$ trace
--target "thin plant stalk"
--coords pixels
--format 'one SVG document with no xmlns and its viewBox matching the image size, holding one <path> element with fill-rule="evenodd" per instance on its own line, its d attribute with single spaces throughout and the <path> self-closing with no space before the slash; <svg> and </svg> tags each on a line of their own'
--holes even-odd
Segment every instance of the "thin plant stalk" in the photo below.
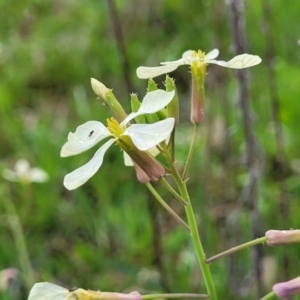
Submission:
<svg viewBox="0 0 300 300">
<path fill-rule="evenodd" d="M 197 138 L 199 125 L 198 124 L 194 124 L 194 127 L 192 139 L 188 155 L 184 170 L 182 176 L 182 180 L 185 181 L 187 177 L 188 172 L 191 162 L 195 147 L 196 142 L 195 144 Z"/>
<path fill-rule="evenodd" d="M 268 300 L 274 298 L 276 295 L 273 291 L 269 293 L 268 294 L 261 298 L 259 299 L 262 300 Z"/>
<path fill-rule="evenodd" d="M 206 263 L 210 263 L 218 259 L 232 254 L 238 251 L 260 244 L 264 243 L 268 240 L 267 239 L 266 237 L 262 237 L 237 246 L 229 249 L 223 252 L 211 257 L 207 259 L 206 258 Z"/>
<path fill-rule="evenodd" d="M 169 293 L 167 294 L 153 294 L 143 295 L 142 298 L 144 300 L 146 300 L 160 298 L 166 298 L 164 299 L 173 298 L 195 298 L 208 299 L 209 297 L 208 295 L 204 294 L 200 294 L 182 293 Z"/>
<path fill-rule="evenodd" d="M 183 205 L 187 205 L 188 203 L 179 195 L 167 181 L 166 179 L 162 177 L 160 180 L 162 183 L 175 198 L 180 201 Z"/>
<path fill-rule="evenodd" d="M 182 225 L 187 229 L 190 230 L 189 226 L 179 217 L 176 213 L 162 198 L 157 192 L 153 186 L 149 183 L 144 184 L 146 185 L 149 190 L 153 195 L 167 211 Z"/>
<path fill-rule="evenodd" d="M 28 290 L 31 288 L 35 281 L 33 268 L 32 267 L 25 239 L 25 237 L 17 211 L 12 201 L 4 195 L 2 198 L 7 214 L 8 219 L 13 236 L 21 268 L 22 269 L 25 283 Z"/>
</svg>

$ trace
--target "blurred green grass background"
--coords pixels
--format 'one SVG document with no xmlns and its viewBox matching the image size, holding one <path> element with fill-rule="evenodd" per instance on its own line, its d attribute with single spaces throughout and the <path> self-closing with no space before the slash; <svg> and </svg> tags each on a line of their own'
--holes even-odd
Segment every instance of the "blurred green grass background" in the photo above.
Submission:
<svg viewBox="0 0 300 300">
<path fill-rule="evenodd" d="M 58 154 L 69 132 L 88 120 L 105 120 L 109 115 L 90 87 L 90 77 L 96 78 L 112 89 L 122 104 L 129 111 L 130 92 L 136 92 L 143 98 L 147 83 L 135 77 L 135 69 L 141 65 L 156 66 L 160 61 L 177 60 L 186 49 L 200 49 L 207 52 L 216 47 L 220 49 L 220 59 L 227 60 L 233 57 L 233 43 L 230 30 L 228 8 L 223 1 L 214 0 L 116 1 L 126 52 L 120 52 L 120 42 L 114 32 L 115 20 L 106 1 L 51 1 L 29 0 L 14 2 L 2 0 L 0 4 L 0 137 L 1 169 L 12 167 L 17 159 L 24 158 L 47 171 L 51 178 L 47 183 L 25 187 L 1 179 L 0 196 L 13 202 L 17 209 L 24 231 L 29 253 L 38 281 L 48 281 L 71 287 L 75 286 L 97 290 L 122 292 L 136 290 L 145 293 L 161 291 L 182 292 L 203 292 L 204 287 L 189 236 L 155 201 L 142 184 L 137 183 L 134 170 L 124 166 L 118 147 L 112 147 L 105 156 L 105 161 L 99 172 L 85 185 L 70 193 L 62 185 L 64 175 L 87 162 L 93 154 L 93 150 L 72 158 L 62 159 Z M 269 1 L 246 1 L 245 17 L 247 34 L 248 52 L 262 57 L 262 64 L 250 69 L 250 94 L 256 133 L 264 158 L 263 175 L 259 187 L 259 210 L 261 217 L 261 230 L 299 228 L 300 220 L 300 160 L 299 117 L 300 113 L 299 66 L 300 55 L 299 2 Z M 243 160 L 245 148 L 242 120 L 236 100 L 237 84 L 233 71 L 212 65 L 208 67 L 206 91 L 206 121 L 200 131 L 200 136 L 190 174 L 189 186 L 207 256 L 252 239 L 250 213 L 240 196 L 247 181 L 247 171 Z M 221 299 L 255 299 L 252 251 L 245 250 L 232 256 L 213 263 L 211 267 Z M 291 279 L 300 273 L 300 246 L 264 248 L 262 263 L 264 286 L 266 293 L 276 281 Z M 179 164 L 185 160 L 192 130 L 189 124 L 189 72 L 183 67 L 172 73 L 181 94 L 181 124 L 177 136 L 178 145 L 177 158 Z M 7 214 L 0 199 L 0 270 L 12 267 L 20 269 L 18 254 L 7 220 Z M 285 158 L 284 167 L 278 159 L 268 76 L 270 69 L 276 74 L 279 105 L 279 117 L 284 139 L 283 150 Z M 1 290 L 1 299 L 26 299 L 28 290 L 21 288 L 20 295 Z M 161 191 L 170 205 L 184 218 L 184 209 L 162 189 Z M 286 192 L 285 214 L 283 214 L 280 196 L 282 183 Z M 266 23 L 271 27 L 274 36 L 271 41 L 265 36 Z M 270 16 L 267 20 L 263 9 L 264 5 L 269 6 Z M 271 58 L 267 50 L 272 41 L 274 54 Z M 128 69 L 124 75 L 124 56 L 128 59 Z M 160 87 L 164 78 L 159 77 Z"/>
</svg>

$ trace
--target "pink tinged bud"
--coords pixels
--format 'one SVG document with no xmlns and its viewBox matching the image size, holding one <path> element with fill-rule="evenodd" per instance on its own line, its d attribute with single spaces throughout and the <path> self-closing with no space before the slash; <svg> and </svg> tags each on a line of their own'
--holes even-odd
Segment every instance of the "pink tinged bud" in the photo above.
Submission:
<svg viewBox="0 0 300 300">
<path fill-rule="evenodd" d="M 144 184 L 148 183 L 150 180 L 150 179 L 144 171 L 135 163 L 134 162 L 134 166 L 135 168 L 138 181 L 139 181 Z"/>
<path fill-rule="evenodd" d="M 277 297 L 282 298 L 288 297 L 295 294 L 300 293 L 300 277 L 295 278 L 295 279 L 285 282 L 278 283 L 273 286 L 273 291 L 276 295 Z"/>
<path fill-rule="evenodd" d="M 142 296 L 137 292 L 132 292 L 127 294 L 123 293 L 118 293 L 102 292 L 101 295 L 101 299 L 114 300 L 142 300 Z"/>
<path fill-rule="evenodd" d="M 126 151 L 127 153 L 132 159 L 140 169 L 137 173 L 138 179 L 141 182 L 147 183 L 150 179 L 152 181 L 156 181 L 158 180 L 165 175 L 165 170 L 162 166 L 152 155 L 147 152 L 138 151 L 140 150 L 134 151 L 132 148 L 131 151 Z M 141 173 L 142 170 L 145 174 Z"/>
<path fill-rule="evenodd" d="M 156 181 L 165 175 L 165 170 L 163 166 L 147 151 L 142 151 L 138 149 L 137 148 L 132 142 L 130 138 L 131 137 L 123 136 L 116 141 L 116 142 L 130 157 L 133 161 L 136 164 L 140 167 L 151 181 Z M 141 175 L 141 179 L 140 181 L 144 180 L 144 181 L 148 179 L 141 173 L 138 174 L 138 176 Z"/>
<path fill-rule="evenodd" d="M 275 246 L 287 244 L 296 243 L 300 243 L 300 230 L 285 230 L 281 231 L 277 230 L 270 230 L 265 233 L 266 239 L 267 237 L 267 242 L 266 242 L 268 246 Z"/>
<path fill-rule="evenodd" d="M 192 84 L 192 88 L 191 105 L 191 110 L 190 119 L 193 124 L 199 124 L 203 123 L 204 119 L 204 113 L 205 115 L 204 106 L 204 90 L 203 88 L 199 88 L 196 84 Z"/>
</svg>

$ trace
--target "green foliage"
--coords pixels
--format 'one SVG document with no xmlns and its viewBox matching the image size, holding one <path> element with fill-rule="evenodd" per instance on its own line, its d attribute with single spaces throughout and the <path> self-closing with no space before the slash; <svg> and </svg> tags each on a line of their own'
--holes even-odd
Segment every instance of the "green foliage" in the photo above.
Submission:
<svg viewBox="0 0 300 300">
<path fill-rule="evenodd" d="M 71 193 L 62 186 L 64 175 L 88 161 L 93 156 L 93 150 L 73 158 L 61 159 L 59 152 L 69 132 L 88 120 L 104 120 L 110 115 L 90 87 L 90 77 L 97 78 L 113 91 L 128 113 L 130 106 L 130 92 L 138 92 L 141 100 L 146 92 L 147 82 L 136 79 L 135 70 L 140 65 L 156 66 L 159 62 L 177 59 L 187 49 L 200 49 L 207 52 L 215 47 L 220 49 L 220 59 L 228 60 L 232 57 L 232 42 L 224 3 L 216 0 L 167 1 L 116 1 L 130 69 L 124 76 L 122 61 L 124 53 L 120 53 L 113 29 L 113 20 L 105 1 L 47 1 L 31 0 L 11 2 L 2 0 L 0 4 L 0 139 L 1 169 L 12 166 L 17 159 L 24 158 L 47 171 L 52 179 L 48 183 L 26 187 L 2 180 L 0 184 L 0 198 L 6 197 L 17 207 L 37 281 L 50 281 L 71 287 L 75 286 L 97 290 L 156 292 L 162 291 L 183 292 L 199 292 L 200 273 L 188 234 L 148 195 L 144 186 L 136 181 L 134 169 L 125 167 L 117 147 L 112 147 L 106 155 L 103 167 L 90 181 Z M 251 70 L 251 99 L 255 115 L 255 129 L 264 157 L 264 171 L 259 190 L 259 209 L 262 217 L 261 230 L 299 228 L 300 179 L 299 152 L 299 59 L 299 5 L 297 1 L 288 3 L 272 0 L 271 19 L 275 57 L 272 63 L 277 80 L 280 120 L 283 130 L 285 165 L 280 164 L 272 119 L 266 48 L 266 39 L 262 32 L 264 18 L 260 1 L 248 1 L 246 13 L 249 53 L 260 55 L 264 62 Z M 206 90 L 206 121 L 200 132 L 200 136 L 191 170 L 189 183 L 203 241 L 208 256 L 252 239 L 249 211 L 239 199 L 247 178 L 243 157 L 245 150 L 243 123 L 235 98 L 237 86 L 232 70 L 222 70 L 210 65 Z M 225 299 L 254 299 L 254 288 L 247 279 L 252 277 L 252 258 L 248 250 L 211 264 L 217 287 Z M 276 268 L 275 274 L 264 273 L 266 280 L 272 275 L 273 283 L 299 275 L 299 245 L 286 248 L 264 249 L 265 255 Z M 0 268 L 20 267 L 17 248 L 12 239 L 4 206 L 0 200 Z M 180 97 L 181 112 L 186 112 L 179 122 L 189 124 L 189 71 L 183 67 L 173 73 Z M 176 154 L 178 163 L 183 165 L 191 132 L 187 126 L 177 133 L 178 150 Z M 288 200 L 284 214 L 280 203 L 280 185 L 285 184 Z M 180 205 L 166 193 L 167 202 L 181 217 L 185 216 Z M 21 295 L 10 296 L 2 291 L 0 299 L 26 299 L 27 291 L 21 286 Z M 134 84 L 136 90 L 128 90 L 126 78 Z M 284 271 L 288 271 L 290 277 L 285 279 Z M 164 78 L 158 78 L 160 88 Z"/>
</svg>

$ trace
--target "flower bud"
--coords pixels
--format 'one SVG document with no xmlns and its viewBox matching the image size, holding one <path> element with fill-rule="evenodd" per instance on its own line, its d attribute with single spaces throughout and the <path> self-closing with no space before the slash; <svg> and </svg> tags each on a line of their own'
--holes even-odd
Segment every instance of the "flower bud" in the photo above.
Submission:
<svg viewBox="0 0 300 300">
<path fill-rule="evenodd" d="M 131 94 L 131 106 L 132 112 L 137 112 L 139 109 L 141 105 L 141 103 L 138 98 L 136 94 L 132 93 L 134 94 Z M 138 123 L 147 123 L 145 115 L 142 115 L 135 117 L 135 121 Z"/>
<path fill-rule="evenodd" d="M 147 92 L 149 92 L 154 91 L 158 89 L 156 82 L 152 79 L 149 79 L 148 83 Z"/>
<path fill-rule="evenodd" d="M 91 78 L 91 82 L 92 88 L 96 95 L 100 97 L 103 101 L 109 108 L 112 114 L 118 122 L 122 122 L 127 116 L 123 108 L 119 102 L 114 95 L 111 89 L 109 89 L 103 84 L 97 80 L 93 78 Z"/>
<path fill-rule="evenodd" d="M 270 230 L 265 233 L 267 240 L 266 242 L 268 246 L 276 246 L 280 245 L 296 243 L 300 243 L 300 230 L 282 230 L 284 231 L 276 230 Z"/>
<path fill-rule="evenodd" d="M 150 180 L 150 179 L 146 173 L 135 163 L 134 162 L 134 166 L 135 168 L 138 181 L 144 184 L 148 183 Z"/>
<path fill-rule="evenodd" d="M 104 84 L 97 80 L 93 78 L 91 78 L 91 84 L 92 88 L 96 95 L 100 97 L 105 103 L 106 101 L 106 97 L 107 93 L 109 90 Z"/>
<path fill-rule="evenodd" d="M 136 163 L 146 174 L 150 180 L 155 181 L 156 181 L 165 175 L 165 170 L 161 164 L 147 151 L 142 151 L 138 149 L 137 148 L 132 142 L 129 136 L 122 136 L 115 142 L 130 156 L 134 163 Z M 145 180 L 145 178 L 141 178 L 141 180 Z"/>
<path fill-rule="evenodd" d="M 273 291 L 276 295 L 277 297 L 282 298 L 288 297 L 298 293 L 300 293 L 300 277 L 295 278 L 295 279 L 285 282 L 278 283 L 273 286 Z"/>
<path fill-rule="evenodd" d="M 84 300 L 96 299 L 115 300 L 142 300 L 142 296 L 137 292 L 128 293 L 128 294 L 123 293 L 109 292 L 105 292 L 89 290 L 85 290 L 80 288 L 70 292 L 70 297 L 69 295 L 67 299 L 72 299 L 74 298 Z"/>
<path fill-rule="evenodd" d="M 166 114 L 164 112 L 165 109 L 162 109 L 162 110 L 152 114 L 148 114 L 145 116 L 147 120 L 146 123 L 151 124 L 167 118 Z M 147 93 L 149 93 L 157 90 L 158 88 L 156 83 L 153 79 L 149 79 L 147 89 Z"/>
<path fill-rule="evenodd" d="M 169 104 L 167 107 L 167 113 L 168 117 L 173 117 L 175 120 L 175 127 L 178 123 L 179 117 L 179 106 L 178 95 L 174 79 L 173 79 L 168 76 L 166 76 L 166 91 L 175 91 L 175 95 L 173 99 Z"/>
</svg>

